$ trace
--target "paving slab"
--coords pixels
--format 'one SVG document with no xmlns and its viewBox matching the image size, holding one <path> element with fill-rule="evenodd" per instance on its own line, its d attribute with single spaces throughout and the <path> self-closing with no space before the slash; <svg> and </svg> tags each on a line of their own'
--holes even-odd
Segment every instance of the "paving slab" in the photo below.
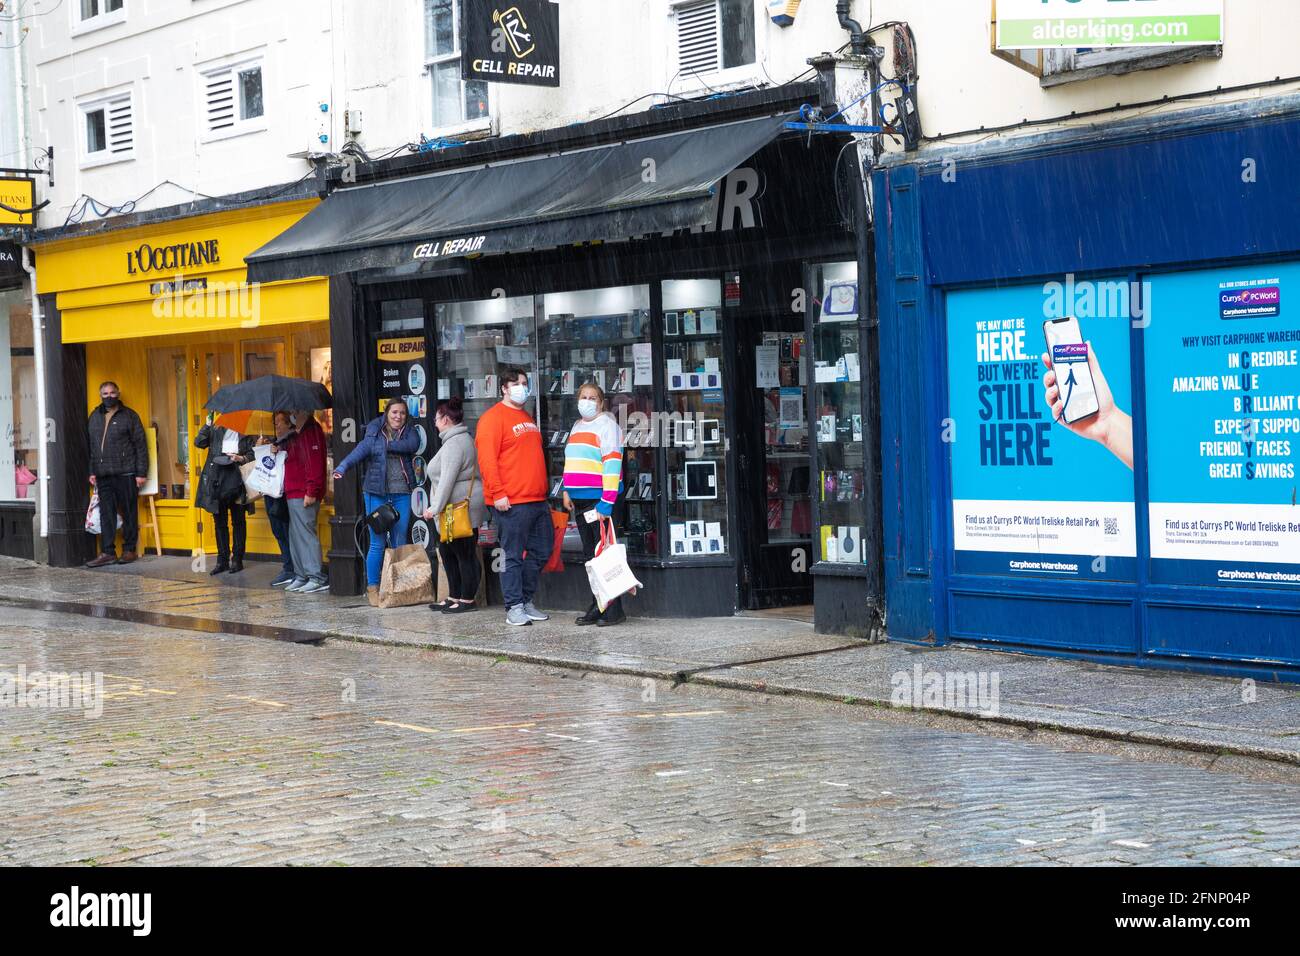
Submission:
<svg viewBox="0 0 1300 956">
<path fill-rule="evenodd" d="M 883 706 L 896 706 L 895 687 L 912 686 L 919 668 L 922 677 L 973 674 L 997 694 L 994 709 L 975 699 L 924 707 L 955 716 L 1215 753 L 1234 754 L 1300 764 L 1300 690 L 1288 685 L 1071 661 L 964 645 L 930 648 L 892 643 L 871 645 L 816 633 L 807 623 L 767 616 L 679 620 L 633 618 L 616 628 L 577 627 L 572 612 L 556 612 L 551 621 L 527 628 L 507 628 L 497 607 L 457 617 L 436 614 L 423 607 L 377 610 L 358 597 L 286 594 L 266 586 L 277 565 L 252 563 L 243 575 L 209 577 L 193 571 L 184 558 L 143 559 L 132 566 L 96 570 L 52 568 L 0 557 L 0 599 L 98 604 L 234 625 L 295 629 L 329 639 L 458 652 L 554 666 Z"/>
</svg>

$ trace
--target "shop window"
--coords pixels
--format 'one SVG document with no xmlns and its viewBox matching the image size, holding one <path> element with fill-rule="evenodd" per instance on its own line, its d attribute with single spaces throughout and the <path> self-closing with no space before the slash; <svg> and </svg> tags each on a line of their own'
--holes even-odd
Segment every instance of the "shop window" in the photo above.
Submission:
<svg viewBox="0 0 1300 956">
<path fill-rule="evenodd" d="M 809 427 L 815 437 L 816 467 L 813 490 L 817 517 L 813 545 L 820 562 L 865 564 L 863 541 L 865 532 L 863 398 L 861 388 L 860 306 L 856 262 L 843 262 L 813 267 L 812 340 L 813 351 L 812 390 L 813 417 Z"/>
<path fill-rule="evenodd" d="M 584 384 L 594 383 L 605 393 L 608 410 L 624 427 L 635 412 L 649 416 L 655 405 L 650 355 L 650 288 L 643 285 L 547 294 L 542 299 L 542 319 L 538 328 L 538 371 L 536 388 L 553 498 L 561 498 L 566 440 L 578 418 L 578 394 Z M 625 426 L 622 492 L 615 513 L 617 528 L 631 554 L 658 556 L 656 452 L 648 430 L 629 437 Z M 572 527 L 565 540 L 565 550 L 581 551 L 577 530 Z M 642 381 L 636 381 L 637 352 L 641 351 Z"/>
<path fill-rule="evenodd" d="M 435 326 L 438 338 L 436 399 L 440 400 L 456 396 L 463 400 L 465 420 L 472 432 L 480 416 L 500 399 L 499 372 L 513 366 L 524 368 L 533 378 L 536 366 L 536 351 L 533 344 L 534 300 L 531 296 L 437 304 L 435 308 Z"/>
<path fill-rule="evenodd" d="M 164 498 L 188 498 L 190 439 L 188 424 L 188 383 L 186 350 L 182 347 L 148 350 L 148 367 L 150 423 L 157 431 L 157 454 L 159 478 L 159 497 Z"/>
<path fill-rule="evenodd" d="M 755 63 L 754 0 L 687 0 L 673 4 L 673 11 L 676 22 L 676 44 L 679 73 L 683 76 L 713 73 Z"/>
<path fill-rule="evenodd" d="M 420 299 L 403 299 L 401 300 L 390 300 L 382 302 L 380 308 L 381 331 L 386 333 L 403 331 L 424 330 L 424 302 Z"/>
<path fill-rule="evenodd" d="M 668 541 L 664 556 L 672 558 L 717 557 L 728 553 L 728 510 L 726 468 L 728 442 L 725 403 L 721 281 L 711 279 L 669 280 L 662 282 L 663 308 L 664 376 L 668 408 L 666 427 L 658 429 L 664 446 Z"/>
<path fill-rule="evenodd" d="M 285 343 L 283 338 L 275 338 L 241 342 L 241 349 L 243 373 L 243 381 L 248 381 L 267 375 L 277 374 L 281 375 L 285 374 Z"/>
<path fill-rule="evenodd" d="M 0 292 L 0 501 L 30 498 L 38 469 L 37 403 L 30 301 L 21 290 Z"/>
<path fill-rule="evenodd" d="M 128 91 L 108 97 L 101 97 L 78 104 L 83 123 L 81 166 L 93 166 L 134 158 L 134 124 L 132 94 Z"/>
<path fill-rule="evenodd" d="M 425 0 L 426 70 L 431 82 L 433 128 L 443 132 L 486 126 L 489 121 L 489 93 L 487 82 L 462 79 L 459 42 L 462 7 L 460 0 Z"/>
<path fill-rule="evenodd" d="M 314 323 L 304 330 L 293 334 L 293 376 L 321 384 L 332 394 L 333 390 L 332 369 L 332 355 L 328 323 Z M 318 412 L 317 417 L 328 438 L 333 435 L 333 411 L 328 409 Z"/>
</svg>

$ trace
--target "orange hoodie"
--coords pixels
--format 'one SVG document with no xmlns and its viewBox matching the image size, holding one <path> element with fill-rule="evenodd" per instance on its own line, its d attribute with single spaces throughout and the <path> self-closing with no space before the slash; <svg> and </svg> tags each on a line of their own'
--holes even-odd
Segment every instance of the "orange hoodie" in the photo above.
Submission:
<svg viewBox="0 0 1300 956">
<path fill-rule="evenodd" d="M 499 402 L 483 414 L 477 424 L 476 444 L 485 500 L 489 508 L 498 498 L 507 497 L 513 505 L 547 500 L 548 480 L 541 432 L 531 416 L 525 411 L 511 408 Z"/>
</svg>

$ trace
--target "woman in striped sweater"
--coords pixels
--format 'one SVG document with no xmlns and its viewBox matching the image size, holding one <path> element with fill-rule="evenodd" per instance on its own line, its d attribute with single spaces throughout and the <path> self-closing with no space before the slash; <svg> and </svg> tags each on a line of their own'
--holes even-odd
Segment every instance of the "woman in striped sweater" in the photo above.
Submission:
<svg viewBox="0 0 1300 956">
<path fill-rule="evenodd" d="M 592 381 L 582 386 L 578 394 L 579 420 L 570 431 L 566 446 L 564 474 L 564 505 L 575 517 L 583 545 L 585 561 L 593 558 L 599 538 L 600 521 L 611 520 L 622 489 L 623 436 L 617 421 L 605 408 L 605 396 L 602 389 Z M 594 600 L 587 612 L 575 620 L 578 625 L 612 626 L 626 619 L 620 598 L 615 600 L 601 614 Z M 587 514 L 594 511 L 600 519 L 588 521 Z"/>
</svg>

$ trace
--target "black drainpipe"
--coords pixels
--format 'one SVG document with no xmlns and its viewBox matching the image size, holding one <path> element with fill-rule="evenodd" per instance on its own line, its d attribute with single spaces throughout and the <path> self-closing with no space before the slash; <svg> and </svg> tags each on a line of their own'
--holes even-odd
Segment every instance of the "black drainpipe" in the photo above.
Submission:
<svg viewBox="0 0 1300 956">
<path fill-rule="evenodd" d="M 858 22 L 850 17 L 851 0 L 837 0 L 836 8 L 841 28 L 849 32 L 852 53 L 856 56 L 865 56 L 868 51 L 868 37 Z"/>
</svg>

